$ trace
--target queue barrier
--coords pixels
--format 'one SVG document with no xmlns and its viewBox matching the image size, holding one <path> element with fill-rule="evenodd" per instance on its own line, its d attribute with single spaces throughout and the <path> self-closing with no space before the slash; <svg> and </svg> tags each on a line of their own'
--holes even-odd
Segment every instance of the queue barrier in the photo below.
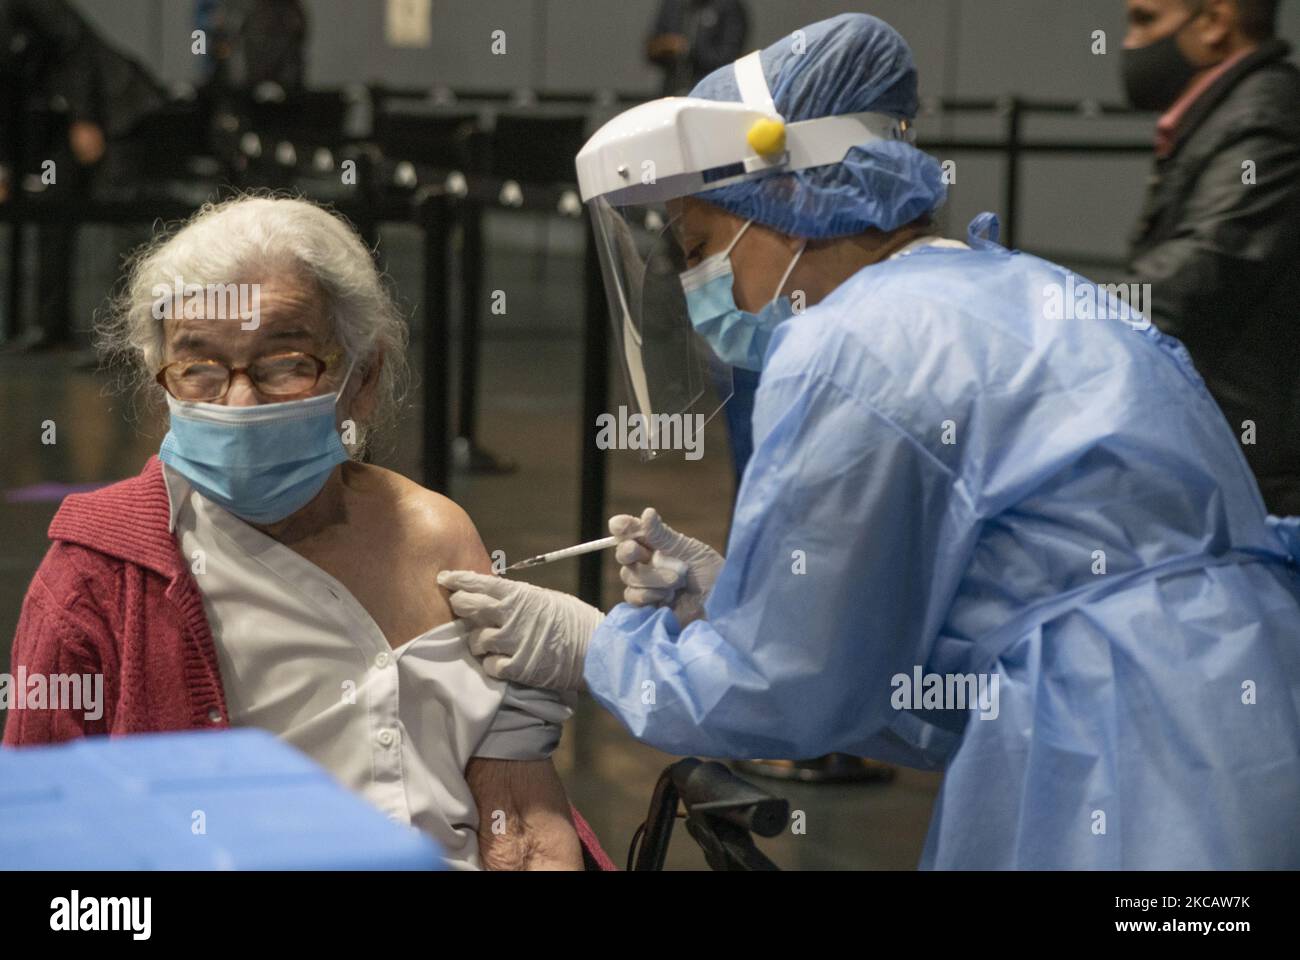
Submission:
<svg viewBox="0 0 1300 960">
<path fill-rule="evenodd" d="M 484 260 L 482 220 L 487 211 L 578 217 L 583 213 L 573 181 L 571 159 L 587 134 L 606 117 L 645 97 L 624 92 L 507 91 L 393 88 L 373 84 L 367 90 L 373 125 L 365 137 L 344 136 L 345 104 L 358 102 L 358 92 L 312 92 L 327 122 L 302 116 L 306 100 L 274 99 L 243 109 L 234 131 L 238 148 L 215 158 L 220 175 L 233 187 L 292 185 L 321 149 L 357 162 L 359 190 L 322 198 L 350 218 L 373 247 L 380 223 L 409 223 L 423 230 L 424 264 L 423 482 L 434 490 L 448 491 L 456 441 L 467 447 L 469 465 L 498 470 L 502 464 L 475 443 Z M 1090 117 L 1128 115 L 1128 109 L 1089 101 L 1077 103 L 1006 98 L 923 102 L 923 117 L 940 113 L 992 113 L 1002 120 L 1002 137 L 921 139 L 920 146 L 932 152 L 1001 154 L 1005 159 L 1002 202 L 1004 242 L 1014 247 L 1020 216 L 1020 190 L 1025 157 L 1036 154 L 1132 155 L 1149 152 L 1150 144 L 1025 140 L 1024 120 L 1033 113 Z M 584 260 L 583 404 L 578 543 L 602 536 L 605 519 L 606 465 L 590 425 L 609 407 L 609 335 L 598 259 L 589 224 Z M 0 220 L 11 223 L 10 316 L 21 302 L 22 224 L 145 222 L 188 215 L 195 206 L 155 199 L 67 205 L 27 199 L 19 188 L 0 209 Z M 461 332 L 459 419 L 451 428 L 450 281 L 452 236 L 458 229 L 463 240 L 460 273 Z M 590 603 L 600 604 L 600 554 L 579 560 L 579 594 Z M 187 131 L 202 127 L 189 108 L 172 107 Z M 272 143 L 277 167 L 255 162 Z M 285 129 L 264 136 L 256 127 L 269 123 Z M 165 131 L 155 123 L 152 136 L 165 138 Z M 301 149 L 284 135 L 302 137 Z"/>
</svg>

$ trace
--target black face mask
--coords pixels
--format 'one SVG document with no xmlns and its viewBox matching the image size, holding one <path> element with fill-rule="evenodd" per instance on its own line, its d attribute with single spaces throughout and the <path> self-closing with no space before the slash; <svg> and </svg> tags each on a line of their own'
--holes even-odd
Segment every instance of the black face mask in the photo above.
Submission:
<svg viewBox="0 0 1300 960">
<path fill-rule="evenodd" d="M 1187 60 L 1177 45 L 1177 36 L 1191 20 L 1188 20 L 1174 32 L 1144 47 L 1122 50 L 1122 69 L 1124 85 L 1129 103 L 1136 109 L 1163 112 L 1175 103 L 1200 68 Z"/>
</svg>

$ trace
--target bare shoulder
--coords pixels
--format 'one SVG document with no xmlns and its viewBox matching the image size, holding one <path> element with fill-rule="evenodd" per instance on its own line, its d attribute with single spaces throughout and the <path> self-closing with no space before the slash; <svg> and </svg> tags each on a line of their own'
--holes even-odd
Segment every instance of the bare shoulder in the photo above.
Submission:
<svg viewBox="0 0 1300 960">
<path fill-rule="evenodd" d="M 356 464 L 354 469 L 365 473 L 357 475 L 357 482 L 378 493 L 399 530 L 400 541 L 406 546 L 417 551 L 443 569 L 468 569 L 485 572 L 491 570 L 487 555 L 474 523 L 465 510 L 448 497 L 428 489 L 400 474 L 378 466 Z"/>
</svg>

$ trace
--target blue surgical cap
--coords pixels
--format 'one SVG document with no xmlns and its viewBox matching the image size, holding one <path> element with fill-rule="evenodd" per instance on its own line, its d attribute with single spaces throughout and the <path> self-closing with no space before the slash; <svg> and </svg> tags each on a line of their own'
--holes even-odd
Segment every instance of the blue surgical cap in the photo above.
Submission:
<svg viewBox="0 0 1300 960">
<path fill-rule="evenodd" d="M 947 195 L 939 162 L 906 142 L 874 141 L 852 148 L 841 163 L 782 173 L 701 193 L 696 196 L 747 219 L 752 219 L 789 235 L 818 239 L 859 234 L 871 228 L 889 232 L 941 207 Z M 901 35 L 882 20 L 865 14 L 845 14 L 804 27 L 763 50 L 760 61 L 777 109 L 787 123 L 858 112 L 877 112 L 912 121 L 918 109 L 917 76 L 912 53 Z M 732 64 L 712 72 L 693 89 L 691 97 L 738 103 L 741 99 Z"/>
</svg>

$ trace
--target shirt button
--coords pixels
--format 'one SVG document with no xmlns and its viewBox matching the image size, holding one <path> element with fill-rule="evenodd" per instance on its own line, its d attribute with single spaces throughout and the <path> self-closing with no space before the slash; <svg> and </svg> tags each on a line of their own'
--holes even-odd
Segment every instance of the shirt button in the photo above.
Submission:
<svg viewBox="0 0 1300 960">
<path fill-rule="evenodd" d="M 380 652 L 375 658 L 374 663 L 376 667 L 381 669 L 386 667 L 389 663 L 391 658 L 389 652 Z"/>
<path fill-rule="evenodd" d="M 221 722 L 221 714 L 219 709 L 214 707 L 215 708 L 210 708 L 207 715 L 210 722 L 215 724 Z"/>
<path fill-rule="evenodd" d="M 396 741 L 397 736 L 394 730 L 386 728 L 379 731 L 377 738 L 380 745 L 385 747 L 389 747 Z"/>
</svg>

